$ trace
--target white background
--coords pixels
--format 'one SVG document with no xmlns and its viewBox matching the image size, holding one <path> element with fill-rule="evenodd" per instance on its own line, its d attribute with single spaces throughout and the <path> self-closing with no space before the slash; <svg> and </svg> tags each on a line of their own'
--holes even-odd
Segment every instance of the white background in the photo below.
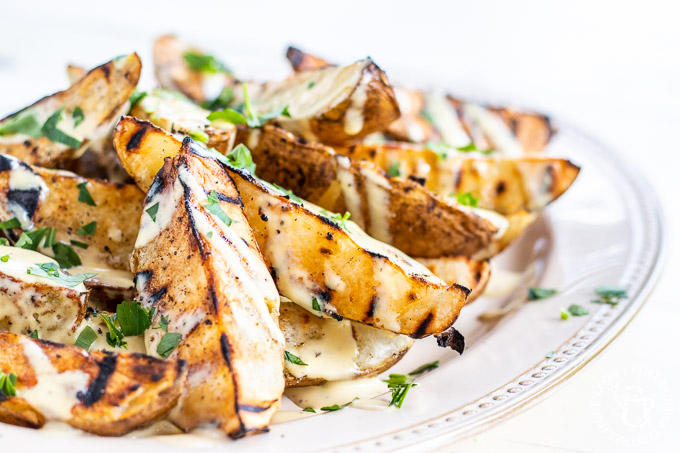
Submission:
<svg viewBox="0 0 680 453">
<path fill-rule="evenodd" d="M 45 94 L 66 87 L 63 63 L 72 62 L 88 66 L 136 49 L 148 63 L 153 37 L 169 31 L 212 51 L 242 75 L 285 74 L 284 48 L 292 43 L 342 63 L 370 55 L 397 82 L 445 87 L 456 93 L 521 104 L 564 119 L 616 149 L 652 181 L 664 206 L 669 234 L 666 272 L 648 303 L 628 327 L 601 356 L 565 384 L 560 391 L 534 407 L 477 436 L 451 445 L 449 451 L 473 452 L 482 451 L 669 451 L 678 449 L 680 418 L 680 361 L 676 350 L 680 341 L 678 287 L 680 264 L 675 233 L 680 223 L 678 196 L 680 153 L 680 9 L 672 1 L 447 1 L 371 2 L 367 1 L 231 2 L 183 1 L 136 2 L 53 1 L 3 2 L 0 29 L 0 115 L 13 111 Z M 604 385 L 613 380 L 652 399 L 666 422 L 652 426 L 630 416 L 623 405 L 596 409 Z M 142 83 L 152 84 L 152 75 L 147 66 Z"/>
</svg>

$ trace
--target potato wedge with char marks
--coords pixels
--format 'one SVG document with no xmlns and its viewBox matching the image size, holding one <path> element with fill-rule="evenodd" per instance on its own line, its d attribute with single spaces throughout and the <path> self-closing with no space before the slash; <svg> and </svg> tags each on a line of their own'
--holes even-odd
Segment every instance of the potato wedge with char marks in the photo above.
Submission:
<svg viewBox="0 0 680 453">
<path fill-rule="evenodd" d="M 172 355 L 187 360 L 189 372 L 186 389 L 170 419 L 183 429 L 190 430 L 203 423 L 214 423 L 233 438 L 264 430 L 280 404 L 284 387 L 283 368 L 283 337 L 278 327 L 279 296 L 243 212 L 239 194 L 230 178 L 217 161 L 196 155 L 191 139 L 187 138 L 181 151 L 174 159 L 167 159 L 149 190 L 131 264 L 140 301 L 149 308 L 156 307 L 156 317 L 167 316 L 169 332 L 182 334 L 182 341 Z M 163 331 L 146 330 L 146 341 L 152 351 L 162 342 Z"/>
<path fill-rule="evenodd" d="M 548 116 L 499 106 L 484 106 L 478 103 L 468 102 L 445 94 L 408 89 L 395 85 L 394 90 L 402 115 L 391 124 L 385 132 L 388 137 L 394 140 L 417 143 L 444 142 L 455 147 L 462 147 L 474 142 L 478 149 L 484 150 L 493 148 L 504 154 L 517 155 L 523 152 L 534 152 L 543 151 L 555 132 Z M 289 47 L 286 55 L 296 73 L 333 66 L 325 60 L 293 47 Z"/>
<path fill-rule="evenodd" d="M 523 156 L 515 158 L 489 157 L 474 153 L 466 153 L 453 150 L 439 154 L 425 147 L 413 144 L 400 142 L 390 142 L 379 144 L 360 144 L 347 148 L 339 148 L 338 151 L 352 158 L 368 160 L 375 163 L 386 171 L 392 169 L 405 178 L 410 178 L 423 182 L 425 187 L 438 194 L 445 197 L 453 193 L 471 193 L 479 202 L 478 207 L 495 211 L 504 214 L 510 214 L 522 210 L 539 210 L 562 195 L 576 179 L 580 169 L 568 160 L 541 156 Z"/>
<path fill-rule="evenodd" d="M 448 284 L 458 283 L 472 290 L 467 300 L 467 303 L 474 301 L 482 294 L 489 280 L 491 268 L 488 260 L 473 260 L 469 258 L 460 257 L 429 258 L 415 258 L 428 268 L 432 273 L 440 278 Z"/>
<path fill-rule="evenodd" d="M 418 338 L 441 332 L 454 322 L 467 296 L 469 289 L 456 285 L 448 286 L 421 265 L 399 251 L 368 236 L 353 221 L 342 222 L 349 230 L 342 227 L 311 203 L 291 201 L 289 194 L 236 168 L 226 166 L 244 200 L 246 217 L 253 229 L 260 248 L 277 284 L 280 293 L 313 312 L 313 299 L 317 300 L 323 311 L 329 315 L 360 322 L 394 332 Z M 148 143 L 176 140 L 165 133 L 166 138 L 152 138 L 149 134 L 163 134 L 160 129 L 141 126 L 145 123 L 131 118 L 124 118 L 117 129 L 116 148 L 122 161 L 126 161 L 128 144 L 123 136 L 133 138 L 137 130 L 143 130 Z M 135 156 L 142 159 L 147 155 L 151 162 L 146 167 L 157 165 L 158 153 L 149 152 Z M 141 181 L 140 188 L 148 187 L 149 181 Z M 140 159 L 138 167 L 145 168 Z M 296 247 L 286 247 L 293 242 Z"/>
<path fill-rule="evenodd" d="M 66 90 L 41 99 L 32 105 L 13 115 L 0 121 L 0 149 L 0 153 L 12 155 L 28 163 L 52 168 L 59 163 L 79 157 L 89 145 L 108 133 L 111 125 L 121 113 L 138 82 L 141 70 L 141 61 L 135 53 L 127 56 L 119 57 L 94 69 Z M 61 117 L 48 126 L 48 119 L 62 108 Z M 49 129 L 49 138 L 46 134 L 45 129 Z"/>
<path fill-rule="evenodd" d="M 257 172 L 260 177 L 291 190 L 297 195 L 332 212 L 350 212 L 352 220 L 368 233 L 377 239 L 392 245 L 409 255 L 433 258 L 452 255 L 470 256 L 489 244 L 496 229 L 492 223 L 437 196 L 415 181 L 388 177 L 374 164 L 346 158 L 338 154 L 332 149 L 319 144 L 302 142 L 290 133 L 266 124 L 261 130 L 239 130 L 236 141 L 250 145 L 254 163 L 258 165 Z"/>
<path fill-rule="evenodd" d="M 163 416 L 173 407 L 180 395 L 183 382 L 186 376 L 186 366 L 182 360 L 160 360 L 140 354 L 123 352 L 117 353 L 94 352 L 89 353 L 79 347 L 63 345 L 29 338 L 7 332 L 0 332 L 0 372 L 17 374 L 16 396 L 8 397 L 0 393 L 0 421 L 33 427 L 41 427 L 45 421 L 63 421 L 76 428 L 99 435 L 112 436 L 122 435 Z"/>
</svg>

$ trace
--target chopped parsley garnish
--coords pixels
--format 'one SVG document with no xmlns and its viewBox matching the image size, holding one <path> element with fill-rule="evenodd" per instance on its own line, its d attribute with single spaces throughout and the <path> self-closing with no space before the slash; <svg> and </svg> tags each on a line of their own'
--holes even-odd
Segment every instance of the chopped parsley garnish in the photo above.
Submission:
<svg viewBox="0 0 680 453">
<path fill-rule="evenodd" d="M 45 244 L 46 248 L 50 246 L 54 247 L 52 240 L 56 233 L 54 228 L 41 227 L 34 230 L 22 232 L 19 238 L 15 244 L 15 247 L 36 251 L 38 248 L 43 238 L 47 236 Z"/>
<path fill-rule="evenodd" d="M 167 316 L 163 315 L 161 315 L 161 319 L 159 325 L 160 329 L 167 333 L 168 331 L 168 324 L 169 320 Z"/>
<path fill-rule="evenodd" d="M 30 335 L 29 337 L 32 339 L 39 339 L 39 334 L 38 330 L 33 330 Z"/>
<path fill-rule="evenodd" d="M 116 306 L 116 319 L 120 327 L 120 331 L 126 336 L 136 336 L 141 334 L 150 327 L 154 310 L 150 310 L 142 306 L 139 302 L 133 301 L 132 302 L 124 301 Z"/>
<path fill-rule="evenodd" d="M 188 51 L 183 54 L 183 58 L 191 70 L 201 72 L 213 74 L 221 72 L 230 74 L 231 72 L 229 68 L 213 56 L 192 51 Z"/>
<path fill-rule="evenodd" d="M 0 245 L 5 246 L 7 246 L 9 243 L 7 239 L 5 238 L 0 238 Z"/>
<path fill-rule="evenodd" d="M 303 413 L 304 412 L 316 413 L 316 411 L 311 407 L 307 407 L 303 409 Z"/>
<path fill-rule="evenodd" d="M 589 314 L 589 311 L 584 307 L 580 305 L 576 304 L 571 304 L 566 310 L 562 309 L 560 315 L 561 319 L 565 320 L 572 316 L 584 316 Z"/>
<path fill-rule="evenodd" d="M 247 84 L 242 84 L 244 101 L 243 106 L 243 113 L 233 109 L 227 108 L 223 110 L 213 112 L 207 116 L 208 121 L 220 120 L 224 120 L 234 124 L 246 124 L 252 128 L 260 127 L 269 120 L 282 116 L 291 117 L 287 106 L 267 114 L 257 115 L 253 109 L 248 95 Z"/>
<path fill-rule="evenodd" d="M 0 393 L 7 397 L 11 397 L 16 396 L 16 389 L 17 375 L 14 373 L 5 374 L 4 372 L 0 371 Z"/>
<path fill-rule="evenodd" d="M 281 192 L 290 200 L 296 203 L 301 205 L 303 204 L 302 200 L 291 191 L 283 188 L 277 185 L 278 184 L 271 183 L 275 188 Z"/>
<path fill-rule="evenodd" d="M 22 226 L 17 218 L 13 218 L 2 222 L 0 222 L 0 229 L 10 229 L 19 228 Z"/>
<path fill-rule="evenodd" d="M 549 358 L 548 359 L 553 357 L 554 355 L 554 351 L 550 351 L 546 354 L 545 358 Z"/>
<path fill-rule="evenodd" d="M 53 228 L 47 228 L 46 231 L 44 243 L 44 247 L 52 247 L 57 243 L 56 238 L 56 228 L 52 227 Z"/>
<path fill-rule="evenodd" d="M 116 325 L 116 315 L 110 316 L 100 313 L 100 316 L 107 326 L 109 330 L 106 334 L 106 339 L 108 344 L 112 347 L 116 347 L 127 348 L 127 342 L 124 341 L 124 335 L 120 329 Z"/>
<path fill-rule="evenodd" d="M 88 244 L 75 240 L 70 240 L 70 243 L 74 246 L 84 249 L 86 249 L 89 247 Z"/>
<path fill-rule="evenodd" d="M 388 379 L 383 381 L 388 384 L 388 388 L 392 391 L 392 398 L 389 405 L 401 408 L 406 395 L 411 388 L 417 386 L 412 376 L 400 374 L 390 374 Z"/>
<path fill-rule="evenodd" d="M 535 287 L 529 287 L 528 290 L 527 297 L 529 301 L 533 301 L 548 298 L 556 294 L 557 294 L 558 290 L 554 289 L 550 289 Z"/>
<path fill-rule="evenodd" d="M 251 152 L 248 147 L 242 144 L 238 144 L 231 152 L 229 152 L 226 156 L 228 162 L 231 166 L 242 169 L 246 170 L 253 175 L 255 175 L 256 165 L 253 161 Z"/>
<path fill-rule="evenodd" d="M 8 119 L 4 124 L 0 125 L 0 136 L 9 135 L 20 133 L 35 138 L 42 136 L 41 130 L 41 126 L 38 122 L 34 114 L 31 110 L 26 110 L 19 113 L 13 117 Z"/>
<path fill-rule="evenodd" d="M 628 298 L 627 293 L 628 289 L 624 287 L 614 286 L 600 286 L 595 289 L 595 291 L 601 299 L 592 300 L 593 303 L 608 304 L 614 306 L 618 305 L 621 300 Z"/>
<path fill-rule="evenodd" d="M 165 334 L 161 339 L 157 347 L 156 351 L 161 357 L 166 358 L 170 355 L 179 344 L 182 338 L 181 333 L 174 332 L 170 332 Z"/>
<path fill-rule="evenodd" d="M 76 127 L 83 122 L 85 118 L 83 110 L 78 106 L 76 106 L 72 112 L 72 116 L 74 120 L 74 127 Z"/>
<path fill-rule="evenodd" d="M 215 111 L 210 113 L 207 117 L 208 121 L 223 120 L 235 125 L 242 124 L 246 124 L 246 120 L 242 113 L 230 108 L 226 108 L 223 110 Z"/>
<path fill-rule="evenodd" d="M 97 334 L 90 326 L 86 326 L 79 334 L 74 344 L 74 345 L 82 348 L 88 350 L 97 338 Z"/>
<path fill-rule="evenodd" d="M 216 191 L 213 190 L 209 195 L 206 202 L 204 206 L 209 212 L 217 217 L 224 223 L 230 227 L 233 221 L 223 210 L 220 205 L 218 196 Z"/>
<path fill-rule="evenodd" d="M 37 250 L 37 244 L 33 248 L 33 241 L 27 232 L 22 232 L 19 238 L 16 242 L 14 246 L 20 248 L 31 250 Z"/>
<path fill-rule="evenodd" d="M 326 210 L 322 210 L 322 215 L 334 223 L 339 227 L 349 232 L 346 222 L 350 219 L 351 214 L 347 210 L 344 214 L 336 213 L 332 213 Z"/>
<path fill-rule="evenodd" d="M 52 250 L 54 254 L 54 260 L 58 262 L 61 268 L 66 269 L 76 266 L 82 265 L 82 263 L 78 255 L 73 248 L 69 245 L 63 242 L 59 242 L 52 245 Z"/>
<path fill-rule="evenodd" d="M 335 404 L 331 406 L 325 406 L 320 408 L 321 410 L 326 411 L 337 411 L 345 408 L 352 404 L 352 403 L 360 398 L 356 397 L 353 400 L 347 403 L 341 405 Z"/>
<path fill-rule="evenodd" d="M 151 217 L 154 222 L 156 221 L 157 214 L 159 207 L 159 202 L 158 202 L 151 206 L 152 207 L 147 208 L 145 212 Z"/>
<path fill-rule="evenodd" d="M 91 206 L 97 206 L 91 195 L 87 187 L 88 181 L 83 181 L 75 186 L 80 190 L 78 198 L 78 201 L 87 204 Z"/>
<path fill-rule="evenodd" d="M 312 301 L 312 306 L 313 310 L 317 311 L 321 311 L 321 307 L 317 299 L 318 298 L 313 298 Z"/>
<path fill-rule="evenodd" d="M 419 375 L 437 368 L 439 367 L 439 360 L 436 360 L 436 361 L 429 363 L 423 365 L 414 370 L 409 373 L 407 373 L 411 376 Z"/>
<path fill-rule="evenodd" d="M 135 89 L 131 95 L 129 99 L 131 109 L 136 106 L 139 102 L 147 96 L 147 92 Z"/>
<path fill-rule="evenodd" d="M 454 150 L 462 152 L 478 152 L 487 155 L 492 153 L 495 151 L 493 149 L 483 150 L 479 150 L 473 142 L 461 147 L 454 147 L 443 142 L 436 143 L 434 142 L 429 142 L 424 146 L 430 150 L 437 154 L 438 160 L 442 160 L 448 157 L 449 153 Z"/>
<path fill-rule="evenodd" d="M 189 137 L 198 142 L 205 143 L 207 144 L 209 140 L 209 136 L 203 131 L 199 130 L 192 130 L 188 132 Z"/>
<path fill-rule="evenodd" d="M 213 236 L 213 231 L 209 231 L 206 236 L 209 238 L 212 238 Z"/>
<path fill-rule="evenodd" d="M 284 354 L 285 361 L 287 361 L 293 364 L 303 366 L 308 366 L 308 364 L 304 363 L 299 357 L 293 354 L 288 351 L 285 351 Z"/>
<path fill-rule="evenodd" d="M 221 91 L 217 98 L 211 101 L 205 101 L 201 103 L 202 107 L 212 111 L 221 109 L 225 109 L 231 102 L 234 98 L 233 91 L 231 87 L 224 87 Z"/>
<path fill-rule="evenodd" d="M 391 177 L 400 177 L 401 175 L 400 167 L 400 163 L 397 159 L 390 164 L 390 165 L 387 171 L 387 174 Z"/>
<path fill-rule="evenodd" d="M 9 255 L 5 255 L 1 257 L 0 256 L 0 261 L 4 262 L 8 262 L 9 258 Z"/>
<path fill-rule="evenodd" d="M 31 275 L 47 278 L 60 284 L 71 288 L 77 286 L 86 280 L 95 276 L 95 273 L 82 273 L 73 275 L 69 275 L 59 271 L 59 267 L 54 263 L 44 263 L 38 264 L 27 269 L 27 273 Z"/>
<path fill-rule="evenodd" d="M 97 225 L 97 221 L 93 221 L 83 226 L 76 231 L 76 234 L 80 236 L 88 236 L 93 235 L 96 233 Z"/>
<path fill-rule="evenodd" d="M 46 120 L 41 129 L 42 134 L 52 142 L 63 144 L 71 148 L 79 148 L 82 144 L 81 140 L 70 136 L 57 128 L 58 124 L 62 119 L 64 107 L 61 107 Z"/>
<path fill-rule="evenodd" d="M 476 207 L 478 206 L 479 200 L 470 192 L 463 193 L 452 193 L 448 196 L 455 198 L 458 203 L 465 206 Z"/>
</svg>

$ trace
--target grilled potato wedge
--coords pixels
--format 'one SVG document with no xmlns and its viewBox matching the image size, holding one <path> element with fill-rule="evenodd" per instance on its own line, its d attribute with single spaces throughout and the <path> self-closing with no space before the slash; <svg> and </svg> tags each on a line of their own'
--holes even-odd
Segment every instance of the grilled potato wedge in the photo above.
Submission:
<svg viewBox="0 0 680 453">
<path fill-rule="evenodd" d="M 473 143 L 481 150 L 493 149 L 507 156 L 517 156 L 524 152 L 528 153 L 542 151 L 556 132 L 548 116 L 535 113 L 497 106 L 486 106 L 478 103 L 468 102 L 449 95 L 408 89 L 401 87 L 393 87 L 400 108 L 401 116 L 390 125 L 385 134 L 393 140 L 417 143 L 444 142 L 455 147 L 462 147 Z M 324 59 L 308 54 L 297 48 L 289 47 L 286 55 L 293 68 L 297 72 L 322 69 L 331 65 Z"/>
<path fill-rule="evenodd" d="M 286 350 L 300 358 L 307 366 L 296 365 L 290 362 L 285 362 L 286 376 L 286 387 L 293 387 L 323 384 L 328 381 L 352 379 L 376 375 L 389 368 L 405 354 L 414 342 L 412 338 L 402 335 L 397 335 L 384 330 L 354 322 L 316 316 L 295 303 L 282 301 L 281 308 L 280 326 L 286 340 Z"/>
<path fill-rule="evenodd" d="M 485 260 L 497 255 L 507 247 L 529 227 L 537 218 L 539 213 L 535 212 L 519 211 L 502 217 L 505 219 L 505 225 L 496 235 L 490 244 L 484 249 L 478 252 L 471 257 L 474 260 Z"/>
<path fill-rule="evenodd" d="M 68 242 L 74 240 L 88 244 L 88 249 L 77 249 L 83 263 L 87 265 L 94 263 L 104 263 L 112 269 L 129 270 L 129 259 L 139 225 L 130 220 L 140 217 L 144 195 L 135 185 L 124 185 L 83 178 L 72 173 L 30 166 L 10 156 L 0 154 L 0 218 L 5 219 L 17 218 L 21 224 L 21 229 L 26 230 L 43 227 L 56 227 L 56 241 Z M 16 240 L 19 236 L 20 229 L 6 230 L 10 238 Z M 96 222 L 96 227 L 80 230 L 91 222 Z M 78 199 L 87 200 L 86 191 L 95 205 Z"/>
<path fill-rule="evenodd" d="M 290 200 L 291 195 L 243 171 L 226 165 L 227 169 L 234 181 L 245 203 L 245 213 L 281 294 L 310 310 L 375 326 L 397 333 L 418 338 L 442 332 L 454 322 L 467 296 L 468 289 L 458 285 L 449 286 L 429 272 L 426 268 L 399 251 L 368 236 L 352 221 L 343 222 L 347 229 L 342 227 L 320 208 L 306 202 Z M 116 129 L 116 148 L 122 161 L 127 160 L 129 144 L 124 137 L 135 137 L 134 126 L 139 120 L 124 118 Z M 153 127 L 145 127 L 143 137 L 150 143 L 166 143 L 175 139 Z M 153 168 L 157 162 L 158 155 L 167 152 L 165 148 L 160 152 L 145 152 L 134 156 L 139 159 L 149 158 L 150 164 L 144 165 L 140 160 L 138 168 Z M 296 243 L 295 249 L 283 250 L 287 243 Z M 313 310 L 315 299 L 322 310 Z M 144 189 L 150 184 L 147 180 L 139 185 Z M 164 134 L 165 137 L 153 138 L 150 134 Z"/>
<path fill-rule="evenodd" d="M 432 259 L 424 258 L 416 258 L 433 273 L 448 284 L 458 283 L 472 290 L 468 297 L 467 304 L 478 298 L 483 292 L 489 280 L 491 271 L 491 267 L 488 260 L 474 260 L 463 257 L 445 257 Z"/>
<path fill-rule="evenodd" d="M 379 144 L 361 144 L 346 148 L 337 149 L 338 151 L 352 158 L 372 161 L 386 171 L 390 169 L 399 173 L 402 177 L 420 181 L 431 191 L 445 197 L 453 193 L 471 193 L 479 202 L 479 208 L 492 210 L 504 214 L 511 214 L 521 210 L 538 210 L 560 197 L 573 183 L 579 172 L 579 167 L 565 159 L 536 156 L 524 156 L 516 158 L 487 157 L 477 153 L 464 153 L 453 150 L 440 154 L 421 146 L 407 143 L 392 142 Z"/>
<path fill-rule="evenodd" d="M 170 419 L 182 428 L 188 431 L 203 423 L 214 423 L 233 438 L 264 430 L 280 404 L 284 387 L 283 366 L 283 337 L 278 326 L 279 295 L 259 252 L 257 243 L 242 211 L 242 203 L 235 186 L 220 164 L 213 159 L 200 157 L 194 153 L 191 139 L 187 138 L 181 152 L 173 159 L 168 159 L 154 180 L 145 201 L 140 230 L 131 263 L 140 300 L 149 307 L 156 307 L 156 317 L 168 317 L 168 331 L 181 333 L 182 341 L 172 355 L 187 360 L 189 372 L 186 389 Z M 161 340 L 162 332 L 146 330 L 147 350 L 155 350 Z"/>
<path fill-rule="evenodd" d="M 223 87 L 233 85 L 235 79 L 225 70 L 216 70 L 205 72 L 193 70 L 183 56 L 188 52 L 203 55 L 201 50 L 184 43 L 173 35 L 165 35 L 160 37 L 155 41 L 153 49 L 154 66 L 156 78 L 160 86 L 165 89 L 178 91 L 197 103 L 213 100 L 219 96 Z"/>
<path fill-rule="evenodd" d="M 0 256 L 7 257 L 0 265 L 0 330 L 6 330 L 19 334 L 29 335 L 35 331 L 41 332 L 43 336 L 55 333 L 74 332 L 84 317 L 87 305 L 87 290 L 83 284 L 68 284 L 47 276 L 37 265 L 49 262 L 58 267 L 55 261 L 37 252 L 16 247 L 0 246 Z"/>
<path fill-rule="evenodd" d="M 0 372 L 17 374 L 16 396 L 8 397 L 0 394 L 0 421 L 38 428 L 47 420 L 63 421 L 76 428 L 99 435 L 112 436 L 122 435 L 166 414 L 178 400 L 186 373 L 185 363 L 180 360 L 160 360 L 140 354 L 123 352 L 117 353 L 94 352 L 89 353 L 79 347 L 62 345 L 41 340 L 36 340 L 6 332 L 0 332 Z"/>
<path fill-rule="evenodd" d="M 62 162 L 79 157 L 91 143 L 95 142 L 109 131 L 113 123 L 126 108 L 128 99 L 137 85 L 141 69 L 141 62 L 136 53 L 117 58 L 92 70 L 68 89 L 44 98 L 19 112 L 0 121 L 0 130 L 4 129 L 4 133 L 0 134 L 0 153 L 12 155 L 30 164 L 53 167 Z M 48 128 L 47 120 L 57 113 L 62 108 L 61 118 Z M 50 138 L 45 135 L 47 128 Z"/>
<path fill-rule="evenodd" d="M 350 212 L 352 219 L 369 234 L 379 240 L 390 244 L 412 256 L 436 258 L 441 256 L 460 255 L 469 256 L 486 247 L 492 239 L 496 228 L 490 222 L 435 195 L 415 181 L 388 177 L 372 163 L 350 159 L 339 155 L 332 149 L 319 144 L 304 142 L 278 128 L 267 125 L 260 130 L 240 130 L 235 141 L 250 145 L 254 162 L 258 165 L 257 173 L 262 178 L 292 190 L 295 194 L 332 212 Z"/>
<path fill-rule="evenodd" d="M 177 92 L 162 90 L 152 90 L 129 112 L 132 116 L 150 121 L 173 134 L 178 134 L 182 136 L 192 136 L 193 139 L 206 141 L 207 146 L 218 150 L 223 153 L 229 152 L 233 146 L 237 128 L 232 124 L 225 121 L 217 121 L 212 123 L 206 119 L 211 112 L 198 106 Z M 219 128 L 212 125 L 218 124 Z"/>
</svg>

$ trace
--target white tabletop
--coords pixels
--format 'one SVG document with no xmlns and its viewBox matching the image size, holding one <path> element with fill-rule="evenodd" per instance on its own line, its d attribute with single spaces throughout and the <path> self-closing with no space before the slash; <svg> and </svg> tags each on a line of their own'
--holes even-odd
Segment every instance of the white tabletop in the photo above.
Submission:
<svg viewBox="0 0 680 453">
<path fill-rule="evenodd" d="M 340 2 L 257 2 L 229 5 L 225 2 L 179 1 L 150 2 L 145 8 L 140 1 L 94 2 L 37 1 L 3 4 L 0 39 L 0 114 L 11 112 L 42 95 L 65 87 L 64 62 L 91 65 L 134 49 L 148 62 L 152 39 L 160 33 L 172 32 L 205 46 L 245 75 L 273 69 L 283 74 L 288 70 L 281 54 L 290 42 L 338 61 L 348 62 L 370 54 L 394 81 L 448 87 L 458 94 L 516 102 L 564 119 L 615 148 L 652 181 L 664 206 L 669 234 L 666 271 L 647 304 L 624 332 L 595 360 L 562 386 L 561 390 L 535 406 L 474 437 L 452 444 L 446 451 L 580 451 L 667 451 L 678 448 L 680 417 L 680 362 L 678 355 L 680 309 L 675 292 L 680 263 L 675 233 L 680 225 L 677 166 L 680 162 L 680 144 L 676 137 L 680 126 L 680 9 L 670 1 L 651 0 L 646 2 L 574 0 L 567 2 L 527 1 L 445 1 L 375 2 L 348 0 Z M 150 84 L 152 74 L 146 69 L 142 83 Z"/>
</svg>

